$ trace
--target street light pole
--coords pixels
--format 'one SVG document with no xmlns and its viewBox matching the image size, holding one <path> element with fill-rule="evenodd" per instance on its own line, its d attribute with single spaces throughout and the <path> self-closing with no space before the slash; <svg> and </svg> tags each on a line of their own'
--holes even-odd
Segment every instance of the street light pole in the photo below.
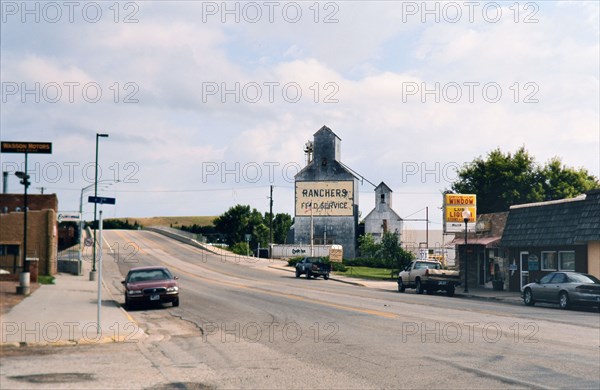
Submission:
<svg viewBox="0 0 600 390">
<path fill-rule="evenodd" d="M 92 269 L 89 276 L 90 281 L 96 280 L 96 223 L 97 207 L 97 203 L 94 203 L 94 220 L 95 226 L 94 224 L 93 247 L 93 258 Z M 94 196 L 97 197 L 98 172 L 98 141 L 99 137 L 108 137 L 108 134 L 104 134 L 96 133 L 95 164 L 95 169 L 94 192 Z"/>
<path fill-rule="evenodd" d="M 79 226 L 78 240 L 79 246 L 78 260 L 79 266 L 79 275 L 82 275 L 83 269 L 82 264 L 82 260 L 83 243 L 82 239 L 83 229 L 83 196 L 86 191 L 94 186 L 94 183 L 88 186 L 81 189 L 79 209 L 79 217 L 80 215 Z M 111 185 L 114 182 L 119 182 L 119 180 L 101 180 L 97 183 L 112 182 L 107 185 Z"/>
<path fill-rule="evenodd" d="M 471 212 L 467 209 L 469 208 L 465 208 L 462 213 L 463 221 L 464 219 L 465 229 L 465 253 L 464 251 L 465 257 L 465 266 L 464 268 L 465 272 L 464 293 L 468 293 L 469 292 L 468 287 L 468 255 L 467 248 L 468 240 L 467 242 L 468 230 L 468 223 L 471 217 Z"/>
</svg>

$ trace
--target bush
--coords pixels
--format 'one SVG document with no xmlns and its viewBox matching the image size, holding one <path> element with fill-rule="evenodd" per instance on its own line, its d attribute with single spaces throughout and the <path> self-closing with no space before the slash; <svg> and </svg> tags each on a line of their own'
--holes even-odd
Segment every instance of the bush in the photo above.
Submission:
<svg viewBox="0 0 600 390">
<path fill-rule="evenodd" d="M 295 267 L 297 263 L 303 259 L 303 257 L 296 257 L 288 259 L 288 266 L 293 267 Z"/>
<path fill-rule="evenodd" d="M 236 254 L 240 255 L 247 256 L 249 252 L 249 247 L 247 242 L 239 242 L 235 244 L 231 247 L 231 251 Z"/>
<path fill-rule="evenodd" d="M 384 260 L 376 258 L 356 258 L 354 259 L 345 259 L 344 262 L 346 266 L 358 266 L 374 268 L 388 268 Z"/>
<path fill-rule="evenodd" d="M 344 272 L 348 269 L 347 268 L 343 263 L 334 262 L 330 264 L 332 265 L 332 271 L 340 272 Z"/>
</svg>

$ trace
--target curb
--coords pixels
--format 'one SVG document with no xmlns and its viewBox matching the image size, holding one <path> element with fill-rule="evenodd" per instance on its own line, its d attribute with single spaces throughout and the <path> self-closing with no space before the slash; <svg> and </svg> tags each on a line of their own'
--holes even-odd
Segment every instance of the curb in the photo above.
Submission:
<svg viewBox="0 0 600 390">
<path fill-rule="evenodd" d="M 129 340 L 125 337 L 118 337 L 118 338 L 106 336 L 99 339 L 100 340 L 82 338 L 77 340 L 59 340 L 55 342 L 39 341 L 41 342 L 14 342 L 0 343 L 0 349 L 9 348 L 9 349 L 24 348 L 47 347 L 65 347 L 78 346 L 102 344 L 115 343 L 129 343 L 138 342 L 138 339 Z"/>
<path fill-rule="evenodd" d="M 341 283 L 358 286 L 365 287 L 367 287 L 365 285 L 358 282 L 355 282 L 338 279 L 330 276 L 329 280 L 335 281 Z M 278 266 L 268 266 L 268 268 L 270 268 L 284 271 L 292 273 L 294 273 L 294 270 L 289 269 L 280 267 Z"/>
</svg>

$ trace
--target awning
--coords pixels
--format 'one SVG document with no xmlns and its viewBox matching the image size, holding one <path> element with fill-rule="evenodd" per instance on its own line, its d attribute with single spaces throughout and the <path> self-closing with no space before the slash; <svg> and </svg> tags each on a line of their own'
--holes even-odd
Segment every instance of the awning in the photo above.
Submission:
<svg viewBox="0 0 600 390">
<path fill-rule="evenodd" d="M 475 238 L 467 237 L 467 245 L 476 245 L 493 246 L 497 246 L 502 238 L 495 236 L 493 237 L 481 237 Z M 449 244 L 458 245 L 464 245 L 465 242 L 464 237 L 457 237 L 452 240 Z"/>
</svg>

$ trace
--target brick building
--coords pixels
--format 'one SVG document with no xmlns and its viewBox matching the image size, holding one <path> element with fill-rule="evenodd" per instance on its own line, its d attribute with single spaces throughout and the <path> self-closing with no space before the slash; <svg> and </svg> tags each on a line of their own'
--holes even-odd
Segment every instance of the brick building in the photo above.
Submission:
<svg viewBox="0 0 600 390">
<path fill-rule="evenodd" d="M 27 258 L 39 258 L 37 265 L 39 274 L 54 275 L 57 271 L 57 244 L 58 240 L 57 227 L 57 220 L 58 200 L 55 194 L 46 195 L 32 194 L 28 196 L 27 231 Z M 23 269 L 22 255 L 23 251 L 23 225 L 24 221 L 23 204 L 23 194 L 0 194 L 0 269 L 10 272 L 2 278 L 9 279 L 18 279 L 18 275 Z M 32 281 L 35 281 L 34 276 L 32 271 Z"/>
</svg>

